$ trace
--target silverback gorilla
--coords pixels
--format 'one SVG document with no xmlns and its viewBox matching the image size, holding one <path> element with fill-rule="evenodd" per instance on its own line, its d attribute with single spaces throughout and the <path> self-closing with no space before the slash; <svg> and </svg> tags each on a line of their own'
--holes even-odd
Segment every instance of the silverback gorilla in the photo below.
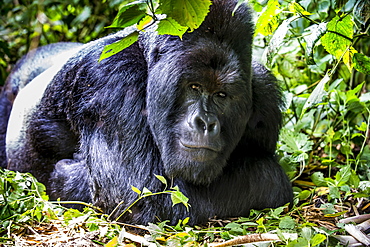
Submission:
<svg viewBox="0 0 370 247">
<path fill-rule="evenodd" d="M 250 209 L 260 209 L 280 206 L 292 201 L 292 190 L 290 182 L 276 160 L 275 151 L 282 116 L 279 109 L 282 102 L 275 78 L 260 65 L 251 61 L 253 26 L 248 8 L 241 5 L 233 16 L 236 0 L 214 0 L 207 17 L 198 29 L 179 38 L 148 31 L 141 34 L 139 41 L 123 51 L 98 63 L 103 47 L 119 40 L 128 33 L 124 30 L 81 46 L 59 43 L 58 52 L 49 53 L 49 49 L 41 47 L 36 52 L 55 61 L 44 65 L 44 69 L 34 68 L 41 73 L 21 90 L 15 100 L 9 120 L 6 139 L 6 150 L 8 169 L 31 173 L 47 186 L 51 199 L 80 200 L 93 203 L 108 213 L 123 201 L 118 213 L 137 199 L 137 194 L 131 190 L 131 185 L 141 189 L 145 186 L 152 191 L 161 191 L 165 187 L 153 174 L 163 175 L 171 184 L 177 185 L 188 198 L 191 206 L 188 212 L 183 205 L 172 206 L 169 195 L 148 197 L 140 201 L 122 220 L 133 223 L 145 224 L 160 219 L 169 219 L 173 224 L 189 215 L 191 224 L 204 223 L 210 217 L 227 217 L 248 215 Z M 22 66 L 17 66 L 8 80 L 7 88 L 21 87 L 13 75 L 23 71 Z M 10 109 L 11 101 L 2 100 L 2 108 Z"/>
</svg>

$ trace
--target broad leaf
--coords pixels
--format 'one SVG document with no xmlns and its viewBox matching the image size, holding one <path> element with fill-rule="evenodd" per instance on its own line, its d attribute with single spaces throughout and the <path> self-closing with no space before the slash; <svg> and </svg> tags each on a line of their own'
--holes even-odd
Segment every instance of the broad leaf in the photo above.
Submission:
<svg viewBox="0 0 370 247">
<path fill-rule="evenodd" d="M 116 42 L 109 45 L 105 46 L 103 51 L 99 59 L 99 62 L 106 58 L 107 58 L 118 53 L 128 47 L 134 43 L 138 40 L 139 33 L 138 31 L 134 31 L 122 39 Z"/>
<path fill-rule="evenodd" d="M 181 26 L 180 24 L 170 17 L 163 19 L 159 22 L 157 30 L 160 35 L 164 34 L 175 35 L 180 37 L 181 39 L 182 37 L 182 35 L 187 31 L 188 27 Z"/>
<path fill-rule="evenodd" d="M 147 5 L 145 2 L 137 1 L 130 4 L 126 5 L 122 8 L 121 8 L 119 12 L 115 18 L 112 24 L 109 28 L 123 28 L 136 24 L 142 19 L 146 16 L 146 11 Z"/>
<path fill-rule="evenodd" d="M 294 229 L 296 225 L 296 224 L 293 218 L 289 216 L 285 216 L 280 220 L 279 227 L 279 228 L 286 229 Z"/>
<path fill-rule="evenodd" d="M 256 26 L 255 35 L 259 33 L 265 36 L 272 34 L 276 29 L 279 25 L 278 19 L 277 15 L 283 10 L 280 9 L 280 5 L 278 1 L 279 0 L 270 0 L 268 3 L 267 8 L 266 6 L 257 21 Z"/>
<path fill-rule="evenodd" d="M 311 246 L 313 247 L 318 245 L 324 241 L 326 240 L 326 236 L 323 234 L 318 234 L 314 235 L 310 241 Z"/>
<path fill-rule="evenodd" d="M 357 53 L 355 49 L 351 47 L 353 35 L 353 23 L 350 15 L 348 15 L 342 18 L 338 16 L 334 17 L 327 25 L 327 29 L 328 31 L 321 39 L 322 44 L 327 52 L 333 55 L 339 60 L 343 59 L 343 61 L 347 66 L 351 70 L 353 66 L 352 63 L 352 57 L 354 53 Z"/>
<path fill-rule="evenodd" d="M 359 53 L 355 53 L 353 59 L 354 64 L 354 68 L 360 72 L 365 74 L 370 75 L 370 57 L 367 56 L 363 54 Z"/>
<path fill-rule="evenodd" d="M 324 88 L 326 83 L 330 81 L 330 77 L 327 73 L 324 77 L 318 84 L 310 95 L 308 99 L 306 101 L 303 107 L 301 116 L 303 116 L 305 112 L 308 108 L 313 106 L 322 101 L 323 96 L 327 93 Z"/>
<path fill-rule="evenodd" d="M 262 61 L 264 61 L 268 67 L 270 67 L 272 63 L 273 58 L 278 51 L 281 47 L 284 41 L 286 34 L 290 28 L 290 23 L 298 18 L 297 16 L 293 16 L 283 22 L 275 32 L 272 38 L 268 47 L 265 51 L 263 55 Z"/>
<path fill-rule="evenodd" d="M 171 198 L 173 205 L 173 206 L 177 204 L 182 203 L 189 211 L 189 206 L 188 201 L 189 199 L 181 192 L 177 186 L 175 186 L 174 188 L 173 186 L 174 191 L 171 191 Z"/>
<path fill-rule="evenodd" d="M 165 14 L 173 19 L 182 26 L 190 28 L 190 31 L 192 31 L 197 28 L 198 28 L 205 18 L 209 11 L 209 8 L 211 4 L 211 0 L 160 0 L 159 4 L 159 11 L 163 14 Z"/>
<path fill-rule="evenodd" d="M 167 186 L 167 181 L 163 176 L 159 175 L 155 175 L 155 177 L 159 180 L 165 185 Z"/>
</svg>

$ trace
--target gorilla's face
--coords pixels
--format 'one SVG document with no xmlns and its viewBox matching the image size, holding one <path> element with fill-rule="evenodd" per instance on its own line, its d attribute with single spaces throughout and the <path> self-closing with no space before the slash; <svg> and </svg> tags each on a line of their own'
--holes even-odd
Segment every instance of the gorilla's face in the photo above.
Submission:
<svg viewBox="0 0 370 247">
<path fill-rule="evenodd" d="M 202 43 L 185 50 L 181 47 L 181 52 L 173 51 L 162 55 L 149 73 L 147 106 L 148 110 L 148 120 L 162 157 L 166 174 L 170 177 L 178 177 L 197 184 L 207 184 L 213 181 L 222 171 L 226 164 L 227 160 L 245 132 L 247 122 L 251 114 L 252 108 L 250 86 L 250 75 L 246 75 L 242 70 L 237 57 L 234 53 L 216 46 L 212 43 Z"/>
</svg>

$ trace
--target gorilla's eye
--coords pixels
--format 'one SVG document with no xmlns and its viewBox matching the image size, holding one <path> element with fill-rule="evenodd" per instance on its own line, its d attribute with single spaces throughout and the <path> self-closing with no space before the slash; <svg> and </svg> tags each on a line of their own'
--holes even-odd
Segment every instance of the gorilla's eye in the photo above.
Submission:
<svg viewBox="0 0 370 247">
<path fill-rule="evenodd" d="M 226 98 L 227 94 L 224 92 L 219 92 L 215 94 L 217 95 L 217 96 L 221 98 Z"/>
<path fill-rule="evenodd" d="M 199 91 L 201 90 L 201 85 L 197 84 L 192 84 L 191 83 L 190 88 L 194 90 Z"/>
</svg>

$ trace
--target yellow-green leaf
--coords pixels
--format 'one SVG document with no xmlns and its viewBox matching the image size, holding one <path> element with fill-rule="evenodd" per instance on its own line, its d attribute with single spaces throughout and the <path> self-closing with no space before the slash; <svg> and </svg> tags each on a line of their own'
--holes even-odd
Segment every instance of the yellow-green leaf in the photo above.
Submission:
<svg viewBox="0 0 370 247">
<path fill-rule="evenodd" d="M 109 45 L 105 46 L 101 55 L 99 59 L 99 62 L 105 59 L 118 53 L 128 47 L 134 43 L 138 40 L 139 33 L 138 31 L 134 31 L 122 39 L 116 42 Z"/>
<path fill-rule="evenodd" d="M 136 187 L 131 185 L 131 189 L 136 193 L 140 195 L 141 194 L 141 190 L 140 190 Z"/>
<path fill-rule="evenodd" d="M 300 13 L 298 14 L 305 15 L 311 15 L 311 13 L 307 11 L 298 3 L 294 1 L 290 3 L 288 7 L 291 12 L 295 14 Z"/>
<path fill-rule="evenodd" d="M 350 70 L 353 67 L 352 62 L 352 58 L 353 54 L 357 52 L 353 47 L 351 47 L 352 43 L 353 33 L 353 22 L 350 15 L 348 15 L 342 18 L 338 16 L 334 17 L 327 25 L 327 29 L 328 31 L 321 39 L 322 44 L 327 52 L 335 56 L 338 60 L 343 59 L 343 61 L 347 66 Z"/>
<path fill-rule="evenodd" d="M 197 28 L 198 28 L 205 18 L 209 11 L 209 8 L 211 4 L 211 0 L 169 0 L 165 1 L 161 1 L 160 4 L 159 9 L 162 14 L 165 14 L 178 22 L 182 26 L 190 28 L 190 31 L 192 31 Z"/>
<path fill-rule="evenodd" d="M 158 29 L 157 27 L 158 34 L 163 35 L 161 34 L 166 34 L 178 36 L 182 39 L 182 35 L 187 31 L 188 27 L 181 26 L 179 23 L 170 17 L 163 19 L 158 23 Z"/>
<path fill-rule="evenodd" d="M 280 5 L 278 1 L 279 0 L 270 0 L 267 6 L 265 7 L 257 21 L 256 26 L 255 35 L 259 33 L 265 36 L 272 34 L 276 29 L 279 25 L 279 24 L 277 16 L 282 10 L 280 9 Z"/>
</svg>

